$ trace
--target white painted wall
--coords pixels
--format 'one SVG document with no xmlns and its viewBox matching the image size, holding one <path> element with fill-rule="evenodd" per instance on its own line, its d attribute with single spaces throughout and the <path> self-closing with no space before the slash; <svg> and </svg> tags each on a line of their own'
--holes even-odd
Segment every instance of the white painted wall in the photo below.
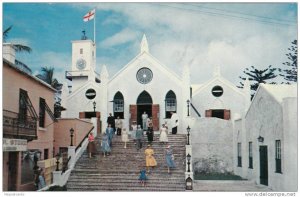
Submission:
<svg viewBox="0 0 300 197">
<path fill-rule="evenodd" d="M 268 187 L 275 191 L 297 191 L 297 185 L 297 167 L 297 114 L 296 110 L 297 102 L 297 98 L 293 98 L 283 99 L 282 103 L 277 99 L 278 95 L 274 96 L 262 85 L 257 92 L 247 113 L 245 119 L 235 121 L 233 141 L 234 152 L 234 171 L 236 174 L 260 184 L 260 173 L 259 146 L 263 145 L 268 147 Z M 281 140 L 282 168 L 282 173 L 276 173 L 275 154 L 275 140 Z M 237 167 L 237 143 L 242 142 L 242 167 Z M 248 145 L 250 141 L 253 143 L 253 169 L 249 169 L 248 163 L 249 151 Z M 260 136 L 264 137 L 264 141 L 259 143 L 257 139 Z M 280 87 L 278 87 L 278 93 L 280 93 Z"/>
<path fill-rule="evenodd" d="M 212 109 L 227 109 L 231 110 L 231 118 L 236 114 L 240 114 L 240 115 L 244 114 L 245 104 L 245 96 L 241 90 L 237 88 L 234 84 L 228 83 L 224 83 L 224 79 L 223 81 L 221 77 L 217 77 L 207 82 L 197 91 L 193 91 L 192 103 L 200 113 L 202 117 L 205 117 L 205 110 Z M 219 97 L 217 97 L 213 96 L 211 92 L 212 88 L 217 85 L 222 86 L 223 90 L 223 95 Z M 195 116 L 197 115 L 195 114 L 192 109 L 192 115 Z"/>
<path fill-rule="evenodd" d="M 216 172 L 221 173 L 229 172 L 233 173 L 233 150 L 232 145 L 233 137 L 233 126 L 231 121 L 221 119 L 217 118 L 199 118 L 193 126 L 193 129 L 191 133 L 192 143 L 193 163 L 193 167 L 194 171 Z"/>
<path fill-rule="evenodd" d="M 159 63 L 146 53 L 144 53 L 128 65 L 118 74 L 111 79 L 108 84 L 108 101 L 113 100 L 115 94 L 119 91 L 123 94 L 124 100 L 124 120 L 123 122 L 126 128 L 128 128 L 129 120 L 129 105 L 136 105 L 137 99 L 141 92 L 146 91 L 150 94 L 152 98 L 153 104 L 159 104 L 160 111 L 159 118 L 160 116 L 159 123 L 160 125 L 165 122 L 165 97 L 168 91 L 171 90 L 176 94 L 177 104 L 177 113 L 180 118 L 180 124 L 178 129 L 178 133 L 182 133 L 182 119 L 184 115 L 182 111 L 183 105 L 186 105 L 186 100 L 182 100 L 182 86 L 181 79 L 173 76 L 162 67 Z M 137 71 L 143 67 L 150 68 L 153 74 L 153 78 L 151 82 L 147 84 L 142 84 L 137 81 L 136 76 Z M 111 112 L 113 113 L 113 103 L 109 101 L 108 106 L 108 113 Z"/>
</svg>

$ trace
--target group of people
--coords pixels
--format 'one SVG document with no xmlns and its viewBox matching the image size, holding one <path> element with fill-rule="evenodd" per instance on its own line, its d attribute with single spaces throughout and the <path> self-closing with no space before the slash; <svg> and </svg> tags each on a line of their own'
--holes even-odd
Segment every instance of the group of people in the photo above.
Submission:
<svg viewBox="0 0 300 197">
<path fill-rule="evenodd" d="M 158 165 L 154 156 L 154 151 L 152 148 L 152 143 L 154 140 L 154 134 L 152 117 L 148 117 L 147 113 L 145 111 L 142 115 L 142 125 L 137 125 L 137 121 L 132 121 L 131 130 L 132 130 L 130 135 L 135 145 L 137 150 L 141 149 L 143 145 L 144 132 L 146 132 L 148 143 L 147 147 L 144 152 L 146 161 L 146 165 L 141 165 L 142 171 L 141 169 L 139 179 L 143 186 L 145 186 L 145 181 L 148 179 L 146 173 L 150 173 L 150 168 L 153 168 Z M 127 148 L 127 144 L 129 141 L 129 134 L 125 128 L 123 128 L 123 123 L 120 117 L 114 118 L 111 113 L 107 119 L 107 127 L 102 137 L 101 144 L 101 149 L 103 153 L 104 157 L 110 155 L 112 147 L 112 142 L 114 135 L 122 136 L 120 137 L 124 143 L 124 148 Z M 167 166 L 169 174 L 170 172 L 170 168 L 175 168 L 174 156 L 170 145 L 167 145 L 165 152 L 165 159 Z M 168 143 L 168 125 L 166 121 L 161 127 L 160 132 L 159 141 L 164 144 Z M 95 152 L 96 148 L 94 143 L 95 139 L 92 133 L 90 133 L 88 138 L 89 142 L 88 147 L 89 157 L 92 157 Z M 177 134 L 178 118 L 178 114 L 171 112 L 171 120 L 172 134 Z M 146 169 L 143 167 L 146 166 Z"/>
</svg>

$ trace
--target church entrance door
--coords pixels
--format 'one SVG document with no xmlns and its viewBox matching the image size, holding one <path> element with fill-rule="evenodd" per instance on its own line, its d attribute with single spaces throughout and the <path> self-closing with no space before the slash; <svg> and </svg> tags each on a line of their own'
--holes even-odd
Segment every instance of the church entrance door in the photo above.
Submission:
<svg viewBox="0 0 300 197">
<path fill-rule="evenodd" d="M 146 105 L 140 104 L 142 105 L 137 105 L 137 123 L 138 125 L 142 125 L 142 115 L 145 111 L 147 113 L 148 117 L 152 117 L 152 105 Z"/>
</svg>

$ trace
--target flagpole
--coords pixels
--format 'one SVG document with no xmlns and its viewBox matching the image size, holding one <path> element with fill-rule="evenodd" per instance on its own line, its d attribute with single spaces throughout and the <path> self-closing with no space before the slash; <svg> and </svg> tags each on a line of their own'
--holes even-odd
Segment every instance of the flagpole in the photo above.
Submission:
<svg viewBox="0 0 300 197">
<path fill-rule="evenodd" d="M 95 13 L 94 20 L 94 42 L 96 45 L 96 37 L 95 28 L 96 14 L 96 9 L 95 11 L 94 15 Z"/>
</svg>

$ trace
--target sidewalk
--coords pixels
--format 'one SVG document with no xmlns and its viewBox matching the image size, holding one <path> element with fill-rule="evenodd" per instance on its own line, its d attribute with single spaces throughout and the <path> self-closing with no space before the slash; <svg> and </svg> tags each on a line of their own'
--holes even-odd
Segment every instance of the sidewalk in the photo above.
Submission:
<svg viewBox="0 0 300 197">
<path fill-rule="evenodd" d="M 193 191 L 203 191 L 207 192 L 211 191 L 224 192 L 248 192 L 267 191 L 273 191 L 266 187 L 268 186 L 261 185 L 257 185 L 253 182 L 245 180 L 238 180 L 234 181 L 230 180 L 194 180 Z"/>
</svg>

